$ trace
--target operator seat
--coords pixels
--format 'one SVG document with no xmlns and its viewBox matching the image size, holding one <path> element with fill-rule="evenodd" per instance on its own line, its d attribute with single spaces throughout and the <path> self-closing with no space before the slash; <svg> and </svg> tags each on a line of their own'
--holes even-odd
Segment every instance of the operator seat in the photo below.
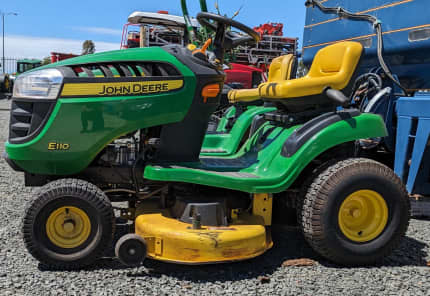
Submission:
<svg viewBox="0 0 430 296">
<path fill-rule="evenodd" d="M 352 86 L 363 51 L 363 46 L 357 42 L 341 42 L 326 47 L 319 50 L 314 59 L 311 67 L 307 75 L 301 78 L 289 80 L 263 83 L 258 87 L 260 97 L 266 102 L 273 102 L 279 107 L 290 112 L 297 112 L 306 111 L 310 109 L 325 108 L 336 108 L 336 103 L 323 94 L 325 89 L 330 88 L 342 91 L 348 91 Z"/>
<path fill-rule="evenodd" d="M 271 64 L 269 70 L 268 83 L 279 82 L 291 79 L 294 71 L 293 71 L 295 63 L 295 56 L 291 54 L 281 56 L 274 59 Z M 258 88 L 253 89 L 245 89 L 231 90 L 228 94 L 229 101 L 232 103 L 239 102 L 252 102 L 261 99 Z"/>
</svg>

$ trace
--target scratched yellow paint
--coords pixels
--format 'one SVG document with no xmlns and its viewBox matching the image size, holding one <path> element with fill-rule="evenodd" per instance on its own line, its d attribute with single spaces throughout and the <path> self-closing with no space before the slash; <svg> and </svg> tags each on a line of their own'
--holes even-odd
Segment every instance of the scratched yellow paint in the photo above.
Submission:
<svg viewBox="0 0 430 296">
<path fill-rule="evenodd" d="M 272 224 L 272 211 L 273 199 L 272 195 L 268 194 L 254 194 L 253 201 L 253 214 L 259 216 L 261 216 L 264 220 L 264 225 L 269 226 Z"/>
<path fill-rule="evenodd" d="M 273 246 L 270 234 L 265 227 L 263 218 L 245 213 L 239 215 L 237 220 L 234 220 L 233 224 L 228 227 L 202 227 L 202 229 L 192 229 L 192 225 L 180 222 L 176 219 L 167 217 L 165 213 L 155 213 L 152 210 L 147 213 L 142 213 L 136 218 L 135 225 L 135 230 L 137 234 L 145 238 L 148 248 L 148 257 L 159 260 L 170 262 L 175 262 L 185 264 L 203 264 L 244 260 L 259 256 Z"/>
</svg>

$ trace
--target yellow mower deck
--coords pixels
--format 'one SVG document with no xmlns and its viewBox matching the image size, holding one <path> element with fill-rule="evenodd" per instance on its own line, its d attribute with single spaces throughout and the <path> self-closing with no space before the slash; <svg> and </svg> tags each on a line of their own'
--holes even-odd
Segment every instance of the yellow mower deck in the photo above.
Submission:
<svg viewBox="0 0 430 296">
<path fill-rule="evenodd" d="M 209 264 L 244 260 L 256 257 L 264 253 L 273 246 L 269 227 L 265 226 L 267 218 L 256 214 L 243 213 L 233 216 L 233 222 L 227 227 L 210 227 L 202 226 L 201 229 L 193 229 L 192 225 L 180 221 L 176 219 L 171 218 L 168 210 L 158 209 L 149 201 L 143 202 L 137 210 L 135 225 L 135 230 L 137 234 L 144 238 L 147 244 L 148 252 L 148 257 L 154 259 L 162 261 L 186 264 Z M 266 210 L 271 214 L 271 208 Z"/>
</svg>

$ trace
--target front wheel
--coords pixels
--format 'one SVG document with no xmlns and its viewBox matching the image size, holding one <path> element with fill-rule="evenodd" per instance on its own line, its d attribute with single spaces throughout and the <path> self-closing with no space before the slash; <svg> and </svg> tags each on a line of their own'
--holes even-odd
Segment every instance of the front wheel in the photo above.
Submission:
<svg viewBox="0 0 430 296">
<path fill-rule="evenodd" d="M 314 250 L 326 258 L 339 264 L 353 266 L 369 265 L 374 264 L 388 255 L 398 246 L 408 227 L 410 208 L 408 195 L 403 184 L 391 169 L 375 161 L 367 159 L 347 159 L 330 165 L 320 171 L 306 191 L 301 207 L 300 222 L 305 238 Z"/>
<path fill-rule="evenodd" d="M 40 193 L 27 209 L 23 221 L 23 232 L 24 242 L 29 252 L 43 264 L 56 269 L 77 269 L 88 265 L 92 263 L 110 249 L 114 228 L 112 206 L 105 194 L 97 187 L 85 181 L 73 179 L 62 179 L 48 184 L 41 188 Z"/>
</svg>

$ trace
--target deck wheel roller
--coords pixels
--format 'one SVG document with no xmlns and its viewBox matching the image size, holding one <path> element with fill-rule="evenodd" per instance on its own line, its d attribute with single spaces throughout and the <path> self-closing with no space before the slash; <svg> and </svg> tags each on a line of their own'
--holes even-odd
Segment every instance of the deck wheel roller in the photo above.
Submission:
<svg viewBox="0 0 430 296">
<path fill-rule="evenodd" d="M 125 235 L 120 238 L 116 244 L 115 249 L 115 254 L 119 261 L 125 265 L 132 267 L 136 267 L 142 264 L 145 259 L 147 255 L 147 245 L 144 239 L 138 235 L 131 233 Z"/>
</svg>

